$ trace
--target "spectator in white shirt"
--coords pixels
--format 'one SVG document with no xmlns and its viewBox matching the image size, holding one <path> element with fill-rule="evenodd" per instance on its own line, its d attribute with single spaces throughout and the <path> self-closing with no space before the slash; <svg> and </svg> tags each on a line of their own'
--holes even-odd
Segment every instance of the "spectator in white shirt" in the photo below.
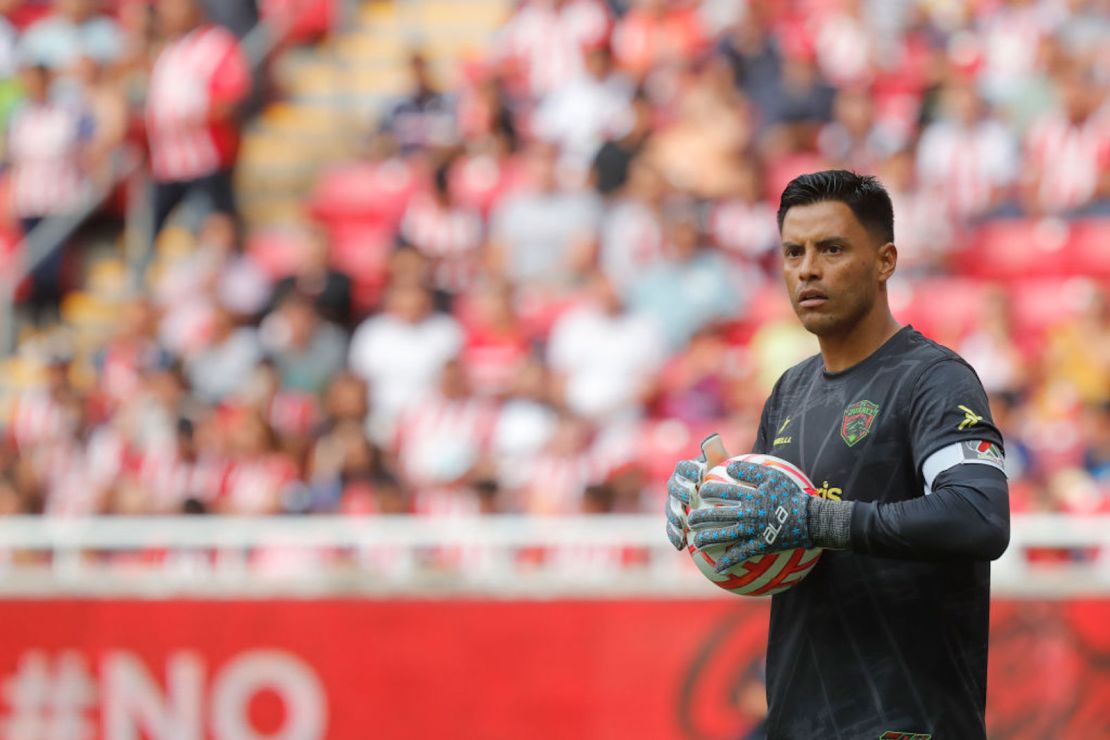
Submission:
<svg viewBox="0 0 1110 740">
<path fill-rule="evenodd" d="M 560 184 L 557 164 L 558 152 L 554 146 L 536 144 L 525 154 L 528 182 L 525 189 L 505 199 L 493 215 L 490 247 L 493 261 L 509 280 L 519 287 L 528 286 L 563 287 L 572 282 L 578 271 L 578 264 L 592 242 L 601 214 L 600 202 L 596 194 L 584 189 L 566 190 Z"/>
<path fill-rule="evenodd" d="M 212 316 L 208 341 L 205 347 L 185 360 L 186 372 L 195 393 L 201 400 L 210 403 L 218 403 L 244 389 L 262 356 L 262 349 L 256 330 L 250 326 L 237 327 L 231 314 L 224 307 L 218 307 Z"/>
<path fill-rule="evenodd" d="M 445 364 L 457 355 L 462 346 L 463 332 L 455 320 L 446 314 L 432 313 L 432 297 L 427 289 L 414 285 L 394 285 L 387 294 L 384 312 L 366 319 L 355 331 L 350 347 L 349 364 L 354 373 L 368 382 L 371 394 L 370 435 L 381 445 L 391 439 L 398 415 L 411 405 L 427 396 L 435 387 L 440 373 Z"/>
<path fill-rule="evenodd" d="M 990 114 L 971 82 L 957 82 L 942 91 L 943 117 L 929 125 L 923 132 L 917 151 L 917 166 L 921 187 L 945 201 L 952 215 L 959 219 L 973 218 L 987 213 L 1002 203 L 1017 174 L 1018 154 L 1017 144 L 1008 128 Z"/>
<path fill-rule="evenodd" d="M 561 316 L 552 329 L 547 356 L 565 405 L 572 413 L 591 419 L 609 421 L 623 416 L 634 417 L 638 415 L 643 401 L 650 389 L 652 379 L 665 358 L 665 342 L 659 329 L 652 319 L 626 311 L 612 282 L 604 274 L 596 273 L 590 279 L 589 299 L 586 304 Z"/>
<path fill-rule="evenodd" d="M 548 95 L 537 109 L 533 123 L 537 136 L 560 145 L 562 152 L 561 164 L 579 178 L 584 178 L 596 154 L 604 141 L 622 133 L 630 125 L 632 116 L 630 105 L 634 91 L 629 79 L 615 70 L 609 46 L 602 45 L 588 51 L 586 58 L 586 74 L 578 77 Z"/>
</svg>

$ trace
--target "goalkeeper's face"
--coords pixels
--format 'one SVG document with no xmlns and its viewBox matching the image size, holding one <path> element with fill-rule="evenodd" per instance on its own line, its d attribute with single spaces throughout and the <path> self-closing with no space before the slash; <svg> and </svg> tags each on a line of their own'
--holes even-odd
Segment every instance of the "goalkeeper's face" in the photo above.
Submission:
<svg viewBox="0 0 1110 740">
<path fill-rule="evenodd" d="M 885 283 L 894 270 L 896 251 L 893 244 L 884 244 L 864 227 L 846 204 L 834 200 L 791 207 L 783 220 L 782 241 L 784 278 L 793 308 L 807 330 L 820 337 L 848 336 L 873 311 L 886 310 L 884 297 Z"/>
</svg>

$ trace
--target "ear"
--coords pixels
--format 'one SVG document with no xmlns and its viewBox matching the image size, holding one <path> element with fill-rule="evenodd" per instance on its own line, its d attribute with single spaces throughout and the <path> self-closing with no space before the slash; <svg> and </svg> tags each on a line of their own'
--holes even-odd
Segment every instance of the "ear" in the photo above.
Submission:
<svg viewBox="0 0 1110 740">
<path fill-rule="evenodd" d="M 881 284 L 885 284 L 896 271 L 898 255 L 897 248 L 893 242 L 888 242 L 879 247 L 878 253 L 877 266 L 878 277 Z"/>
</svg>

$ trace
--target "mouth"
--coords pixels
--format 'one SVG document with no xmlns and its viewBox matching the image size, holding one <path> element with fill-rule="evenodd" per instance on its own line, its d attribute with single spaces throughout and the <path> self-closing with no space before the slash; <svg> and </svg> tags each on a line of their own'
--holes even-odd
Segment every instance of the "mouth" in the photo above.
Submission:
<svg viewBox="0 0 1110 740">
<path fill-rule="evenodd" d="M 828 301 L 827 295 L 818 289 L 808 288 L 798 293 L 798 306 L 805 308 L 813 308 L 820 307 Z"/>
</svg>

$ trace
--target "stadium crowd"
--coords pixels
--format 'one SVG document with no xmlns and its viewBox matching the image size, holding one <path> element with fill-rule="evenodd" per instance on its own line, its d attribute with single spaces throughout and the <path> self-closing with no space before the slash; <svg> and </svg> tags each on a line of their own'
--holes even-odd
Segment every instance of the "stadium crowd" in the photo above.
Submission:
<svg viewBox="0 0 1110 740">
<path fill-rule="evenodd" d="M 190 15 L 190 0 L 120 3 L 108 16 L 93 0 L 57 0 L 44 16 L 22 25 L 0 21 L 0 85 L 12 219 L 26 229 L 70 207 L 138 128 L 149 154 L 160 248 L 177 202 L 191 189 L 207 195 L 210 210 L 183 250 L 155 249 L 140 291 L 123 299 L 112 332 L 93 343 L 73 340 L 56 308 L 74 286 L 62 279 L 63 244 L 35 270 L 20 300 L 31 325 L 17 351 L 41 364 L 40 382 L 18 385 L 9 378 L 0 463 L 0 512 L 50 515 L 188 513 L 581 513 L 659 511 L 665 477 L 708 431 L 721 430 L 734 451 L 749 449 L 770 385 L 784 368 L 817 350 L 788 308 L 777 272 L 777 198 L 787 180 L 802 172 L 838 166 L 878 175 L 895 200 L 899 316 L 962 353 L 980 373 L 1005 436 L 1014 511 L 1110 512 L 1110 118 L 1110 9 L 1104 0 L 794 0 L 521 0 L 486 53 L 442 82 L 419 51 L 412 54 L 410 90 L 371 122 L 356 159 L 321 172 L 309 206 L 313 221 L 277 237 L 244 228 L 231 186 L 241 102 L 251 86 L 249 67 L 233 34 Z"/>
</svg>

